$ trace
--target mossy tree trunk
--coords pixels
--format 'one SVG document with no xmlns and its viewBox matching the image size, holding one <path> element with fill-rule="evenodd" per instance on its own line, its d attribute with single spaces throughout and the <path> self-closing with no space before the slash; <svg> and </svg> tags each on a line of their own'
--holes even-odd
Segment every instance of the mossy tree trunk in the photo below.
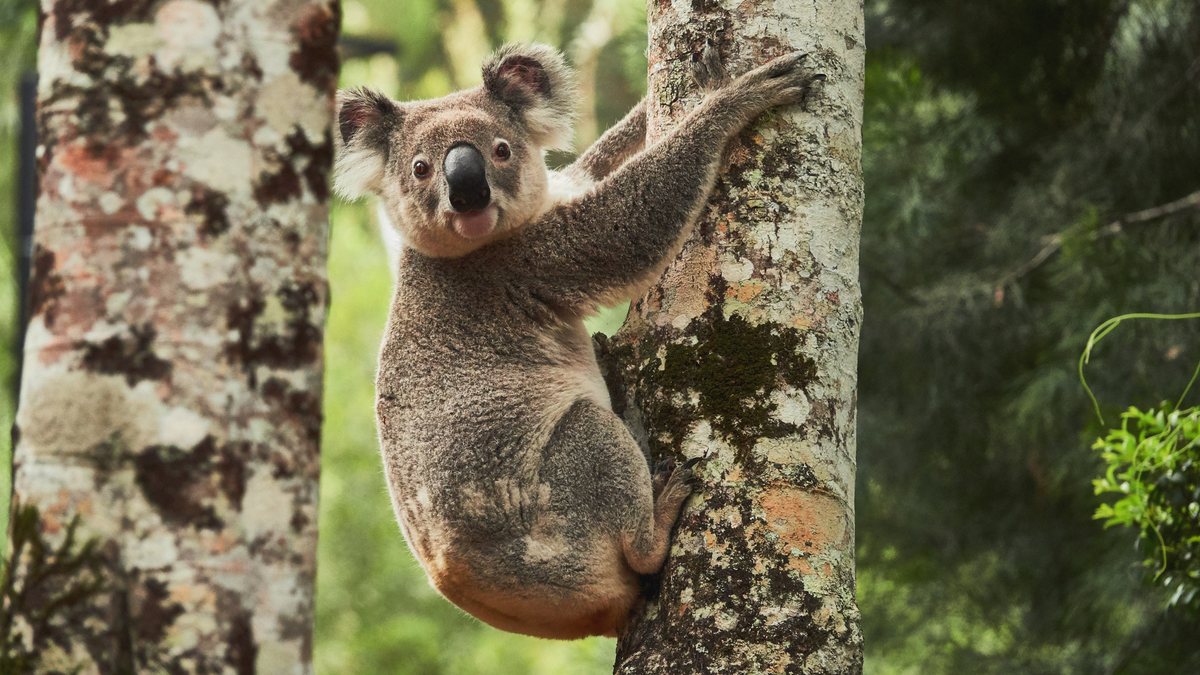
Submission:
<svg viewBox="0 0 1200 675">
<path fill-rule="evenodd" d="M 861 1 L 649 3 L 650 44 L 651 136 L 662 135 L 699 99 L 689 76 L 689 62 L 711 39 L 734 76 L 789 50 L 809 51 L 808 64 L 829 79 L 812 92 L 805 106 L 770 112 L 732 142 L 725 171 L 691 241 L 657 286 L 636 305 L 611 347 L 614 405 L 657 456 L 702 457 L 703 486 L 685 508 L 659 588 L 619 644 L 616 673 L 860 673 L 863 666 L 854 577 L 854 505 L 857 345 L 862 308 L 857 265 L 863 194 L 860 158 L 865 48 Z"/>
<path fill-rule="evenodd" d="M 39 671 L 95 673 L 310 673 L 321 406 L 323 324 L 326 307 L 327 178 L 332 152 L 330 125 L 337 70 L 338 0 L 145 0 L 114 2 L 42 0 L 38 109 L 40 195 L 37 206 L 31 301 L 14 450 L 14 513 L 40 513 L 19 559 L 4 611 L 12 619 L 10 649 L 22 651 Z M 73 579 L 68 564 L 47 575 L 37 560 L 61 548 L 69 533 L 94 559 L 76 565 L 80 574 L 99 575 L 98 584 Z"/>
</svg>

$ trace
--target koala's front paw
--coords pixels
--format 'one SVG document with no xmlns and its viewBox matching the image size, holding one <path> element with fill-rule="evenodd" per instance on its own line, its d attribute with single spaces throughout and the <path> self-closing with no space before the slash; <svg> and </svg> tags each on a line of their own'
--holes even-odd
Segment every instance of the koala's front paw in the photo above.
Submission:
<svg viewBox="0 0 1200 675">
<path fill-rule="evenodd" d="M 776 58 L 738 78 L 733 86 L 742 86 L 761 96 L 765 107 L 800 103 L 815 84 L 826 79 L 825 74 L 815 74 L 804 68 L 808 53 L 794 52 Z"/>
<path fill-rule="evenodd" d="M 779 57 L 737 78 L 714 94 L 702 104 L 701 112 L 698 117 L 712 122 L 729 134 L 735 134 L 765 110 L 773 106 L 794 104 L 802 102 L 815 83 L 824 81 L 825 75 L 813 73 L 805 67 L 807 54 L 800 52 L 794 52 Z"/>
</svg>

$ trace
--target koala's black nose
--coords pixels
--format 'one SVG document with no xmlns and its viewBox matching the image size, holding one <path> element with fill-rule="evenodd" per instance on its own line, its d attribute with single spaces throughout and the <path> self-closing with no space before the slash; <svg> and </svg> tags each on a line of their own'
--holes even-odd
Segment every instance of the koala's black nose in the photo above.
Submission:
<svg viewBox="0 0 1200 675">
<path fill-rule="evenodd" d="M 466 144 L 460 144 L 450 149 L 444 160 L 444 169 L 445 179 L 449 189 L 449 197 L 452 208 L 457 212 L 465 212 L 485 208 L 490 202 L 490 190 L 487 180 L 483 155 L 474 147 Z"/>
</svg>

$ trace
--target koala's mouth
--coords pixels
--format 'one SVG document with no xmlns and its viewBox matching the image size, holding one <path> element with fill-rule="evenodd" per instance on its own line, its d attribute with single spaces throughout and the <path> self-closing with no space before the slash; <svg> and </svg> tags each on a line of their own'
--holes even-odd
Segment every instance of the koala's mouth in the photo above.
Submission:
<svg viewBox="0 0 1200 675">
<path fill-rule="evenodd" d="M 485 208 L 458 213 L 450 213 L 450 223 L 456 233 L 466 239 L 476 239 L 489 235 L 494 229 L 497 221 L 498 209 L 494 204 Z"/>
</svg>

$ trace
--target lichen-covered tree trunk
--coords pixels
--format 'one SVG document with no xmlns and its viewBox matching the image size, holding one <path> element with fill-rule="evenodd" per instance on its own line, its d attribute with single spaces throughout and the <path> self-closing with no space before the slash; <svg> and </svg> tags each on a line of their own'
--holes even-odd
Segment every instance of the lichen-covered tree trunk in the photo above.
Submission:
<svg viewBox="0 0 1200 675">
<path fill-rule="evenodd" d="M 704 458 L 703 484 L 682 514 L 660 585 L 619 644 L 616 673 L 860 673 L 863 666 L 854 577 L 854 504 L 857 347 L 861 310 L 857 263 L 863 192 L 860 161 L 865 48 L 861 0 L 649 2 L 651 136 L 662 136 L 699 98 L 689 75 L 689 63 L 711 39 L 734 76 L 789 50 L 809 51 L 808 64 L 829 79 L 812 92 L 805 106 L 770 112 L 731 143 L 727 165 L 694 235 L 657 287 L 637 303 L 609 350 L 614 406 L 636 431 L 643 430 L 653 454 Z"/>
<path fill-rule="evenodd" d="M 332 153 L 330 125 L 337 70 L 338 3 L 333 0 L 42 0 L 38 108 L 40 194 L 37 205 L 31 298 L 15 442 L 14 512 L 39 514 L 31 542 L 25 540 L 3 611 L 12 620 L 9 646 L 42 671 L 93 673 L 310 673 L 322 374 L 322 339 L 326 302 L 327 177 Z M 93 559 L 47 569 L 68 531 Z"/>
</svg>

